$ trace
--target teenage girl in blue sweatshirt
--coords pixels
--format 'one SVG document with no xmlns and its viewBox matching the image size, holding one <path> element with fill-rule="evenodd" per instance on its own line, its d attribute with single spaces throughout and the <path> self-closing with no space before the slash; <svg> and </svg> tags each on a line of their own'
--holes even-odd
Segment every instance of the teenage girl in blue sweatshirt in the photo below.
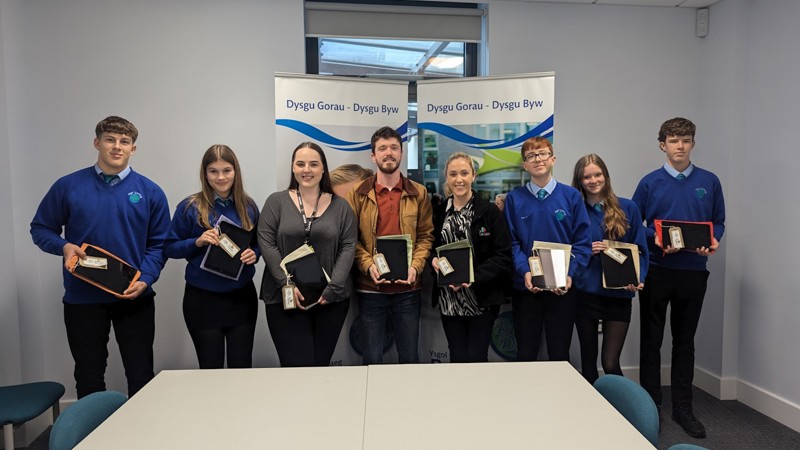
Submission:
<svg viewBox="0 0 800 450">
<path fill-rule="evenodd" d="M 255 273 L 254 265 L 260 256 L 254 228 L 258 222 L 258 206 L 244 191 L 240 166 L 234 152 L 226 145 L 213 145 L 204 154 L 200 169 L 201 191 L 186 198 L 177 206 L 165 244 L 165 255 L 170 258 L 187 260 L 185 275 L 186 284 L 183 302 L 184 317 L 196 350 L 200 368 L 223 368 L 227 354 L 227 368 L 248 368 L 252 366 L 252 352 L 257 314 L 257 294 L 252 280 Z M 220 237 L 214 225 L 222 215 L 242 228 L 254 233 L 249 247 L 241 252 L 240 258 L 244 266 L 237 281 L 202 269 L 201 264 L 209 245 L 219 245 Z"/>
<path fill-rule="evenodd" d="M 608 170 L 603 160 L 597 154 L 589 154 L 579 159 L 575 167 L 572 185 L 582 194 L 591 225 L 592 254 L 587 268 L 577 274 L 574 285 L 577 290 L 577 305 L 576 324 L 581 350 L 582 374 L 592 385 L 599 375 L 597 369 L 598 345 L 597 333 L 598 322 L 602 321 L 603 339 L 601 361 L 604 373 L 622 375 L 620 357 L 630 323 L 633 295 L 643 288 L 648 266 L 648 254 L 644 228 L 638 208 L 631 200 L 614 195 Z M 640 283 L 627 285 L 624 289 L 603 289 L 603 275 L 600 254 L 607 249 L 604 239 L 635 244 L 640 248 L 638 253 L 640 272 Z"/>
<path fill-rule="evenodd" d="M 504 212 L 512 241 L 512 262 L 514 267 L 512 299 L 514 328 L 517 342 L 517 360 L 522 361 L 536 361 L 538 354 L 542 329 L 545 330 L 548 356 L 550 360 L 568 360 L 576 309 L 572 280 L 580 270 L 584 270 L 591 252 L 591 237 L 589 231 L 589 221 L 582 197 L 576 189 L 556 181 L 551 175 L 555 160 L 552 145 L 545 137 L 533 137 L 522 143 L 521 151 L 524 167 L 531 177 L 528 183 L 511 191 L 506 197 Z M 528 261 L 534 240 L 572 245 L 566 288 L 543 291 L 533 285 Z"/>
</svg>

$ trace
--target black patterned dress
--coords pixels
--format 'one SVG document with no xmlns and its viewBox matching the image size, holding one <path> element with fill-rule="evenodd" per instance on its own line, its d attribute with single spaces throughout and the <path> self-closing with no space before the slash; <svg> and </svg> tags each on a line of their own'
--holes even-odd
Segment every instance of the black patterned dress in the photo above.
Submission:
<svg viewBox="0 0 800 450">
<path fill-rule="evenodd" d="M 441 232 L 441 240 L 443 245 L 470 238 L 470 227 L 474 213 L 473 198 L 458 212 L 453 206 L 453 200 L 451 196 L 447 201 L 446 213 Z M 455 292 L 448 287 L 441 287 L 438 305 L 442 314 L 448 316 L 476 316 L 481 315 L 482 311 L 478 304 L 475 294 L 471 288 L 463 288 Z"/>
</svg>

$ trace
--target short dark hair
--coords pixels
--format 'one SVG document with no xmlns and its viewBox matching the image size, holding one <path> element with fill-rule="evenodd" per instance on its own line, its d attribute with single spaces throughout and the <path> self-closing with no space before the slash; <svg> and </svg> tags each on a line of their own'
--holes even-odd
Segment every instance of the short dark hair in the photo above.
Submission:
<svg viewBox="0 0 800 450">
<path fill-rule="evenodd" d="M 371 139 L 371 151 L 374 155 L 376 148 L 376 142 L 380 139 L 389 139 L 393 138 L 398 140 L 401 145 L 401 151 L 402 149 L 402 136 L 394 129 L 388 126 L 384 126 L 376 131 L 373 135 Z"/>
<path fill-rule="evenodd" d="M 658 140 L 660 142 L 666 142 L 667 136 L 691 136 L 694 140 L 696 129 L 695 124 L 689 120 L 681 117 L 677 117 L 668 120 L 663 123 L 659 131 Z"/>
<path fill-rule="evenodd" d="M 95 130 L 96 136 L 98 139 L 104 132 L 115 133 L 129 136 L 134 144 L 138 137 L 138 130 L 131 122 L 121 117 L 115 116 L 109 116 L 102 120 L 98 123 Z"/>
</svg>

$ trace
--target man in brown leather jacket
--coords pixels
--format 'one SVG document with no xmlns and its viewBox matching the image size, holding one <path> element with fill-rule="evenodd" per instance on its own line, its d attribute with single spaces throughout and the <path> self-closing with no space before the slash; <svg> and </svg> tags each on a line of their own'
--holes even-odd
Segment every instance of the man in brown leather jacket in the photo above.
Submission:
<svg viewBox="0 0 800 450">
<path fill-rule="evenodd" d="M 399 363 L 418 363 L 418 350 L 421 278 L 422 271 L 426 264 L 433 242 L 432 208 L 425 187 L 403 176 L 399 169 L 403 154 L 402 138 L 398 132 L 389 127 L 383 127 L 375 132 L 371 140 L 372 148 L 372 158 L 378 169 L 375 175 L 358 184 L 348 193 L 347 198 L 358 219 L 359 240 L 357 244 L 354 265 L 359 273 L 355 283 L 358 293 L 363 336 L 363 364 L 382 363 L 386 319 L 388 314 L 393 323 Z M 377 236 L 410 235 L 413 247 L 407 279 L 390 281 L 382 279 L 375 261 Z"/>
</svg>

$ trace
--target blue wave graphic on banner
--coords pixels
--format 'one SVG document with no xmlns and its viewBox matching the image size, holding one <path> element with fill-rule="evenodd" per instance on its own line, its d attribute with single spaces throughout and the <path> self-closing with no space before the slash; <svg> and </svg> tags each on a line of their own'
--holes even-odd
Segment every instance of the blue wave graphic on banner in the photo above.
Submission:
<svg viewBox="0 0 800 450">
<path fill-rule="evenodd" d="M 343 140 L 327 133 L 314 126 L 304 122 L 291 119 L 276 119 L 275 126 L 282 126 L 293 130 L 320 144 L 339 151 L 362 151 L 371 149 L 371 141 L 356 142 Z M 404 142 L 407 141 L 408 126 L 408 122 L 406 122 L 396 130 L 402 137 Z"/>
<path fill-rule="evenodd" d="M 428 130 L 451 139 L 457 142 L 466 144 L 483 145 L 495 144 L 499 140 L 491 140 L 481 139 L 470 135 L 450 126 L 435 122 L 425 122 L 417 124 L 419 128 Z"/>
<path fill-rule="evenodd" d="M 419 128 L 435 132 L 443 136 L 447 137 L 468 147 L 479 150 L 487 150 L 507 148 L 519 146 L 523 142 L 531 137 L 539 136 L 549 138 L 553 136 L 553 132 L 554 114 L 546 119 L 535 127 L 524 134 L 509 140 L 491 140 L 481 139 L 467 134 L 451 126 L 435 122 L 425 122 L 417 124 Z"/>
</svg>

